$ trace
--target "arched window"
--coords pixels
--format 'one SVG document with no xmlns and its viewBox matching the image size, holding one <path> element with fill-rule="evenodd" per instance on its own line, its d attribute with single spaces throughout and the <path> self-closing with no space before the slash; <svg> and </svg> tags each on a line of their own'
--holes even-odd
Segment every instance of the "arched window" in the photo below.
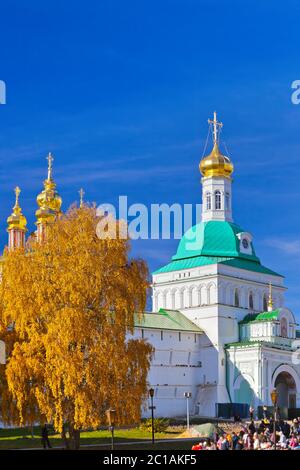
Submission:
<svg viewBox="0 0 300 470">
<path fill-rule="evenodd" d="M 225 209 L 228 210 L 230 209 L 230 197 L 229 193 L 226 193 L 225 196 Z"/>
<path fill-rule="evenodd" d="M 221 192 L 217 190 L 216 192 L 215 190 L 215 208 L 216 210 L 220 210 L 221 208 Z"/>
<path fill-rule="evenodd" d="M 287 319 L 284 317 L 283 317 L 280 322 L 281 328 L 281 336 L 286 338 L 287 336 Z"/>
<path fill-rule="evenodd" d="M 249 294 L 249 309 L 252 310 L 254 309 L 254 305 L 253 294 L 251 291 Z"/>
<path fill-rule="evenodd" d="M 207 192 L 209 193 L 206 193 L 206 210 L 211 210 L 211 193 Z"/>
<path fill-rule="evenodd" d="M 266 294 L 264 294 L 263 301 L 263 311 L 266 312 L 268 311 L 268 298 Z"/>
<path fill-rule="evenodd" d="M 239 303 L 239 294 L 238 289 L 235 289 L 234 296 L 234 305 L 235 307 L 239 307 L 240 306 Z"/>
</svg>

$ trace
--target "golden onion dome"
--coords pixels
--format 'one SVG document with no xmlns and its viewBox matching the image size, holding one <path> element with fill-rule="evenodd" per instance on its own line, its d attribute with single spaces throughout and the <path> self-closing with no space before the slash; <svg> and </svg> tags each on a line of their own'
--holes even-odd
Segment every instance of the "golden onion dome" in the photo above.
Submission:
<svg viewBox="0 0 300 470">
<path fill-rule="evenodd" d="M 60 210 L 62 203 L 62 199 L 55 189 L 56 185 L 53 181 L 44 180 L 44 189 L 37 197 L 37 203 L 39 207 L 45 207 L 45 206 L 52 210 L 56 212 L 60 212 Z"/>
<path fill-rule="evenodd" d="M 205 177 L 220 176 L 229 178 L 234 171 L 234 167 L 228 156 L 222 155 L 219 149 L 217 142 L 215 142 L 211 153 L 207 156 L 202 159 L 199 165 L 200 173 Z"/>
<path fill-rule="evenodd" d="M 209 125 L 212 126 L 213 142 L 213 148 L 210 154 L 202 159 L 199 165 L 200 173 L 205 177 L 225 177 L 230 178 L 230 177 L 234 170 L 234 167 L 228 156 L 226 156 L 221 154 L 218 144 L 219 137 L 218 135 L 223 125 L 222 123 L 217 121 L 217 115 L 215 111 L 213 120 L 208 120 Z"/>
<path fill-rule="evenodd" d="M 56 190 L 56 184 L 53 179 L 52 174 L 52 164 L 54 160 L 50 152 L 47 158 L 48 162 L 48 174 L 47 178 L 44 182 L 44 188 L 42 192 L 37 196 L 37 203 L 40 208 L 36 211 L 36 215 L 38 222 L 45 221 L 51 221 L 55 219 L 55 217 L 61 213 L 60 209 L 62 204 L 62 199 Z"/>
<path fill-rule="evenodd" d="M 46 223 L 53 222 L 55 219 L 57 215 L 57 213 L 48 208 L 44 206 L 42 206 L 37 210 L 35 214 L 37 219 L 37 223 Z"/>
<path fill-rule="evenodd" d="M 22 214 L 22 210 L 20 206 L 19 205 L 19 196 L 21 191 L 19 187 L 16 187 L 15 190 L 16 199 L 12 214 L 7 218 L 8 227 L 7 230 L 9 231 L 15 229 L 21 230 L 23 231 L 27 231 L 26 227 L 27 223 L 26 217 Z"/>
</svg>

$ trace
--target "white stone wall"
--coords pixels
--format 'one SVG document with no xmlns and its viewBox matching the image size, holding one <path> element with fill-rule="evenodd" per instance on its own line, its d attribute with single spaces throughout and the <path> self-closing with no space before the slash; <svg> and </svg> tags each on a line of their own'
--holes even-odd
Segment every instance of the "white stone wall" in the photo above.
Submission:
<svg viewBox="0 0 300 470">
<path fill-rule="evenodd" d="M 207 305 L 213 305 L 217 303 L 231 306 L 235 306 L 235 292 L 238 291 L 239 303 L 239 307 L 251 311 L 260 312 L 264 311 L 264 297 L 268 300 L 269 290 L 269 282 L 273 283 L 273 300 L 274 308 L 282 307 L 284 304 L 284 295 L 285 289 L 282 278 L 265 274 L 255 273 L 222 265 L 210 265 L 202 267 L 159 274 L 153 276 L 153 311 L 157 311 L 162 308 L 183 310 L 182 309 L 199 307 Z M 250 309 L 249 302 L 250 293 L 252 294 L 253 300 L 253 309 Z"/>
<path fill-rule="evenodd" d="M 235 391 L 239 386 L 242 378 L 248 381 L 250 385 L 254 390 L 255 398 L 254 406 L 263 405 L 272 406 L 270 394 L 275 386 L 276 379 L 281 372 L 288 372 L 294 379 L 296 386 L 296 406 L 300 408 L 300 365 L 293 362 L 293 350 L 288 350 L 271 348 L 264 345 L 260 347 L 256 344 L 251 347 L 244 348 L 240 347 L 236 348 L 233 347 L 228 350 L 228 374 L 229 390 L 232 401 L 234 401 Z"/>
<path fill-rule="evenodd" d="M 135 333 L 135 337 L 142 337 L 150 342 L 155 347 L 155 352 L 148 377 L 149 387 L 153 387 L 155 391 L 154 404 L 156 406 L 155 415 L 171 417 L 176 416 L 185 416 L 186 412 L 186 400 L 184 397 L 184 391 L 192 392 L 192 397 L 190 400 L 190 410 L 193 415 L 196 411 L 196 400 L 199 383 L 203 380 L 203 359 L 200 344 L 201 335 L 199 333 L 187 332 L 182 332 L 170 330 L 147 329 L 136 328 Z M 143 412 L 143 416 L 150 416 L 150 412 L 147 406 L 149 402 Z"/>
</svg>

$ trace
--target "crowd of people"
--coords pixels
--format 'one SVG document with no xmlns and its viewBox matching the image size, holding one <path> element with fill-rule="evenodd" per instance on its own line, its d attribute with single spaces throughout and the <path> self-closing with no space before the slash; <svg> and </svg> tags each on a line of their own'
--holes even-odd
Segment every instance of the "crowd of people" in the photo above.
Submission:
<svg viewBox="0 0 300 470">
<path fill-rule="evenodd" d="M 276 431 L 274 434 L 274 422 L 272 417 L 268 418 L 265 417 L 260 421 L 255 422 L 252 418 L 250 422 L 241 424 L 239 432 L 233 431 L 229 433 L 223 432 L 216 433 L 214 437 L 202 439 L 199 443 L 193 446 L 191 450 L 274 450 L 276 445 L 276 450 L 300 450 L 300 417 L 293 420 L 291 424 L 283 420 L 276 421 L 275 427 Z"/>
</svg>

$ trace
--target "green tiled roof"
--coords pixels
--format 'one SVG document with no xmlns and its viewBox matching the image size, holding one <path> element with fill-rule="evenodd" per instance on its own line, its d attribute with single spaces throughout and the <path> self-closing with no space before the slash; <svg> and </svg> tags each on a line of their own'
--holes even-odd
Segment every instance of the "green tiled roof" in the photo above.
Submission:
<svg viewBox="0 0 300 470">
<path fill-rule="evenodd" d="M 260 347 L 264 346 L 276 349 L 281 349 L 288 350 L 292 349 L 287 345 L 280 345 L 272 342 L 266 341 L 240 341 L 242 342 L 229 343 L 225 344 L 224 348 L 227 349 L 235 347 L 244 347 L 246 348 L 255 346 Z"/>
<path fill-rule="evenodd" d="M 259 341 L 242 341 L 244 342 L 240 342 L 228 343 L 224 345 L 225 349 L 227 349 L 231 347 L 247 347 L 256 346 L 260 346 L 263 344 L 265 344 L 265 342 Z M 272 344 L 271 342 L 270 344 Z"/>
<path fill-rule="evenodd" d="M 161 273 L 193 268 L 213 264 L 222 264 L 231 266 L 236 268 L 243 269 L 260 273 L 268 274 L 282 277 L 281 275 L 260 264 L 260 262 L 256 262 L 247 260 L 240 258 L 216 257 L 202 256 L 198 256 L 193 258 L 189 258 L 172 261 L 168 264 L 156 270 L 153 274 L 157 274 Z"/>
<path fill-rule="evenodd" d="M 157 270 L 152 274 L 174 271 L 184 269 L 188 269 L 201 266 L 212 264 L 220 263 L 226 260 L 230 260 L 230 258 L 215 257 L 201 256 L 196 256 L 198 257 L 189 258 L 178 260 L 173 261 Z"/>
<path fill-rule="evenodd" d="M 240 239 L 236 236 L 240 233 L 245 232 L 239 225 L 225 221 L 210 221 L 206 222 L 202 222 L 190 228 L 184 235 L 179 243 L 176 255 L 172 259 L 174 260 L 203 255 L 208 256 L 237 257 L 259 261 L 255 254 L 254 248 L 252 245 L 252 255 L 245 254 L 240 252 Z"/>
<path fill-rule="evenodd" d="M 253 245 L 251 243 L 252 255 L 250 255 L 240 252 L 240 241 L 237 235 L 245 231 L 241 227 L 235 224 L 223 221 L 209 221 L 207 222 L 202 222 L 192 227 L 185 233 L 180 242 L 176 254 L 172 258 L 171 262 L 157 270 L 153 274 L 161 273 L 197 267 L 212 264 L 223 264 L 238 268 L 282 277 L 281 275 L 261 265 L 259 258 L 256 255 Z"/>
<path fill-rule="evenodd" d="M 136 315 L 135 322 L 135 327 L 165 330 L 187 331 L 189 332 L 202 333 L 202 330 L 196 325 L 192 322 L 180 312 L 176 310 L 160 309 L 158 313 L 144 313 L 140 315 Z"/>
<path fill-rule="evenodd" d="M 268 274 L 276 276 L 283 277 L 282 275 L 260 264 L 260 262 L 256 262 L 248 260 L 237 258 L 233 258 L 235 259 L 225 260 L 227 261 L 222 261 L 222 264 L 229 265 L 238 268 L 257 272 L 262 273 Z"/>
<path fill-rule="evenodd" d="M 256 314 L 247 314 L 241 322 L 238 323 L 242 324 L 261 321 L 270 321 L 277 320 L 280 313 L 280 309 L 278 309 L 268 312 L 264 312 Z"/>
</svg>

